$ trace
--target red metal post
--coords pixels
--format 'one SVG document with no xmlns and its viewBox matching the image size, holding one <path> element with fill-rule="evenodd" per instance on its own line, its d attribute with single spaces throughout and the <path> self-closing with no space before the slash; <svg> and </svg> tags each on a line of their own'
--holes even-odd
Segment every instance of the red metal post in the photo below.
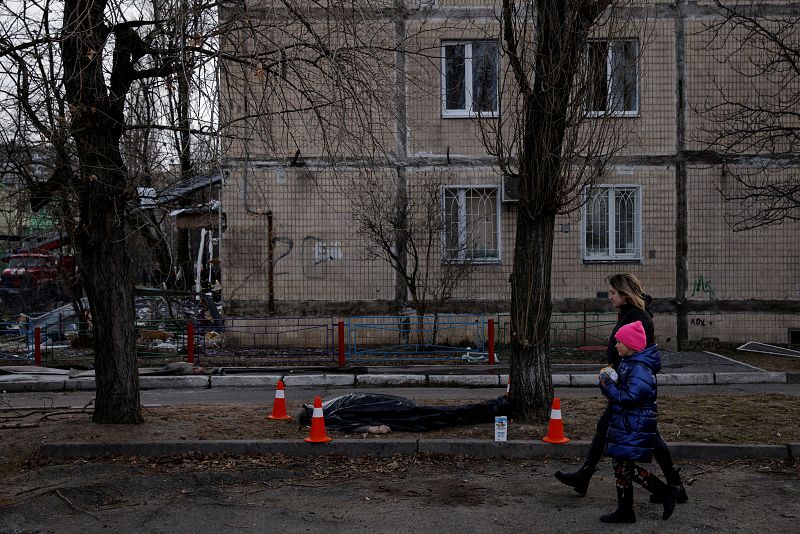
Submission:
<svg viewBox="0 0 800 534">
<path fill-rule="evenodd" d="M 35 366 L 41 366 L 42 355 L 41 352 L 41 327 L 35 327 L 34 332 L 34 344 Z"/>
<path fill-rule="evenodd" d="M 345 367 L 345 335 L 344 322 L 339 320 L 338 325 L 338 366 L 341 368 Z"/>
<path fill-rule="evenodd" d="M 187 360 L 189 364 L 194 364 L 194 325 L 190 321 L 187 325 Z"/>
<path fill-rule="evenodd" d="M 494 319 L 488 319 L 488 358 L 489 364 L 496 364 L 495 353 L 494 323 Z"/>
</svg>

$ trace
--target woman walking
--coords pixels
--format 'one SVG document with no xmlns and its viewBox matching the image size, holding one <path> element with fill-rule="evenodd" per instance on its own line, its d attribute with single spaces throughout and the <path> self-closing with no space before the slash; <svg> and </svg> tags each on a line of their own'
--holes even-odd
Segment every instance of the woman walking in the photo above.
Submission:
<svg viewBox="0 0 800 534">
<path fill-rule="evenodd" d="M 634 274 L 625 273 L 611 276 L 609 280 L 609 300 L 618 312 L 618 320 L 610 335 L 607 350 L 608 364 L 617 370 L 620 363 L 620 355 L 616 347 L 615 335 L 623 326 L 640 321 L 645 332 L 647 348 L 654 344 L 654 328 L 652 320 L 652 314 L 649 309 L 652 299 L 645 291 L 641 283 Z M 611 407 L 609 403 L 597 423 L 596 432 L 593 438 L 588 455 L 582 467 L 572 473 L 557 471 L 554 476 L 561 482 L 573 488 L 582 496 L 586 495 L 590 481 L 606 448 Z M 675 468 L 668 447 L 657 430 L 652 454 L 661 468 L 668 484 L 679 488 L 677 502 L 682 503 L 688 500 L 680 475 L 679 470 Z M 662 502 L 660 495 L 652 494 L 651 502 L 658 503 Z"/>
</svg>

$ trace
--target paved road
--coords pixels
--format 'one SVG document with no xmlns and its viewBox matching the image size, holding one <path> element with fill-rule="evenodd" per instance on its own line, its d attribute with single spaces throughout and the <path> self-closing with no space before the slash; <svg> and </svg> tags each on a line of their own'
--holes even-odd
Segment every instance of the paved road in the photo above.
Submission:
<svg viewBox="0 0 800 534">
<path fill-rule="evenodd" d="M 208 460 L 193 458 L 154 462 L 89 463 L 39 466 L 0 485 L 0 532 L 56 532 L 65 534 L 93 532 L 148 533 L 228 532 L 412 533 L 461 534 L 465 532 L 553 533 L 601 531 L 598 517 L 616 507 L 610 464 L 604 461 L 587 497 L 582 499 L 554 480 L 552 474 L 561 462 L 480 460 L 409 457 L 344 459 L 332 457 L 303 460 L 275 457 Z M 683 469 L 691 502 L 679 506 L 671 520 L 662 522 L 660 506 L 647 504 L 647 496 L 637 488 L 636 501 L 637 525 L 613 526 L 613 532 L 753 532 L 796 532 L 800 514 L 800 482 L 797 469 L 781 463 L 692 463 Z"/>
<path fill-rule="evenodd" d="M 212 388 L 208 389 L 166 389 L 144 390 L 140 393 L 144 405 L 229 404 L 272 403 L 275 390 L 262 388 Z M 311 401 L 316 394 L 325 399 L 351 392 L 376 392 L 410 398 L 420 402 L 435 399 L 446 399 L 483 400 L 495 398 L 505 393 L 504 388 L 441 388 L 429 387 L 407 388 L 304 388 L 290 388 L 286 392 L 286 398 Z M 659 396 L 698 394 L 713 395 L 787 394 L 800 396 L 800 384 L 742 384 L 722 386 L 663 386 L 659 388 Z M 7 393 L 2 395 L 0 408 L 57 407 L 68 407 L 83 406 L 94 399 L 94 391 L 60 392 Z M 556 388 L 555 393 L 562 398 L 579 397 L 601 397 L 597 388 Z"/>
</svg>

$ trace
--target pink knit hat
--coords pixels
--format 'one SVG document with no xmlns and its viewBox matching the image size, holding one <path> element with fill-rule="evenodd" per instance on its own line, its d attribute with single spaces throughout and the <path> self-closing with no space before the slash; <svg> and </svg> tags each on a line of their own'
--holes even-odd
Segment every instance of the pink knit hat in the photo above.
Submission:
<svg viewBox="0 0 800 534">
<path fill-rule="evenodd" d="M 644 349 L 647 343 L 646 336 L 641 320 L 636 322 L 624 325 L 619 329 L 615 335 L 616 340 L 623 343 L 634 351 L 638 352 Z"/>
</svg>

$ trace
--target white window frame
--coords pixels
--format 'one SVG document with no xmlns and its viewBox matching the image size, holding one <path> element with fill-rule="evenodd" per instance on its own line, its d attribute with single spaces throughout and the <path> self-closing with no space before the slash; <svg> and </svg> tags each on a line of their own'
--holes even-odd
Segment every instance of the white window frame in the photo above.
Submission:
<svg viewBox="0 0 800 534">
<path fill-rule="evenodd" d="M 502 258 L 501 197 L 499 185 L 491 185 L 481 184 L 479 185 L 443 185 L 440 192 L 441 206 L 441 222 L 442 226 L 440 234 L 441 238 L 441 263 L 456 263 L 461 262 L 473 264 L 494 264 L 501 263 Z M 496 230 L 497 254 L 495 258 L 469 258 L 466 254 L 466 212 L 466 192 L 471 189 L 484 190 L 494 190 L 496 218 L 495 225 Z M 446 198 L 444 193 L 449 190 L 456 190 L 459 201 L 459 220 L 460 252 L 457 258 L 449 257 L 447 249 L 446 207 Z"/>
<path fill-rule="evenodd" d="M 584 202 L 582 210 L 581 227 L 581 237 L 582 257 L 584 262 L 614 262 L 618 261 L 631 262 L 640 262 L 642 258 L 641 252 L 642 248 L 642 186 L 638 184 L 598 184 L 593 187 L 594 190 L 605 189 L 609 191 L 608 206 L 608 253 L 603 255 L 589 255 L 586 240 L 586 236 L 588 217 L 588 211 L 590 188 L 584 189 Z M 615 233 L 616 213 L 615 195 L 618 190 L 635 190 L 634 232 L 635 240 L 635 249 L 633 253 L 624 254 L 615 252 L 616 248 L 616 237 Z"/>
<path fill-rule="evenodd" d="M 440 49 L 441 57 L 441 117 L 446 118 L 499 117 L 500 94 L 500 48 L 496 41 L 475 39 L 472 40 L 442 41 Z M 495 43 L 498 57 L 498 61 L 496 107 L 496 111 L 488 111 L 476 112 L 473 108 L 472 88 L 473 84 L 472 71 L 472 44 L 485 42 Z M 447 109 L 447 100 L 446 54 L 445 47 L 456 45 L 465 45 L 465 105 L 465 109 Z"/>
<path fill-rule="evenodd" d="M 589 52 L 589 46 L 593 43 L 604 42 L 608 44 L 607 48 L 606 65 L 606 111 L 588 110 L 588 102 L 584 104 L 585 115 L 589 117 L 639 117 L 641 106 L 640 53 L 641 49 L 639 39 L 637 38 L 620 38 L 618 39 L 590 39 L 587 44 L 586 49 L 586 54 L 587 68 L 588 70 Z M 636 45 L 636 54 L 635 58 L 636 76 L 635 90 L 636 96 L 636 110 L 608 111 L 611 106 L 611 92 L 613 72 L 613 62 L 612 57 L 614 48 L 610 45 L 615 42 L 634 42 Z"/>
</svg>

